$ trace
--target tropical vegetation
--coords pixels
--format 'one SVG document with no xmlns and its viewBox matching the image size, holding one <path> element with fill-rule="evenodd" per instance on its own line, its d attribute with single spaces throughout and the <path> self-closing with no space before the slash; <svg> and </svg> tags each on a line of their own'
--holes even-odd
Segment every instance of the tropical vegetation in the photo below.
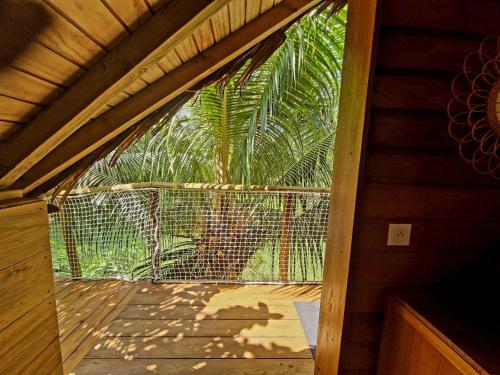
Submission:
<svg viewBox="0 0 500 375">
<path fill-rule="evenodd" d="M 333 158 L 346 14 L 344 10 L 328 18 L 326 13 L 306 16 L 287 31 L 287 39 L 278 50 L 239 86 L 244 68 L 223 87 L 215 84 L 202 89 L 171 118 L 161 120 L 154 128 L 125 151 L 112 164 L 109 157 L 96 163 L 77 184 L 81 187 L 111 185 L 134 182 L 159 181 L 186 183 L 197 182 L 250 185 L 329 186 L 334 162 Z M 303 280 L 319 279 L 321 273 L 325 235 L 313 237 L 303 230 L 327 210 L 328 198 L 307 199 L 302 195 L 291 196 L 279 195 L 260 200 L 251 195 L 207 194 L 199 199 L 180 200 L 178 195 L 160 191 L 160 232 L 162 277 L 171 278 L 185 270 L 200 269 L 198 278 L 244 279 L 249 267 L 262 270 L 262 278 L 274 279 L 276 275 L 268 276 L 268 269 L 275 269 L 281 245 L 274 232 L 261 224 L 278 215 L 289 216 L 292 233 L 304 233 L 294 236 L 290 248 L 293 254 L 288 277 Z M 82 214 L 73 209 L 74 235 L 80 257 L 92 259 L 92 268 L 97 275 L 102 264 L 95 264 L 96 253 L 106 248 L 122 260 L 124 252 L 118 248 L 132 244 L 135 249 L 128 271 L 127 277 L 146 275 L 151 265 L 151 259 L 136 254 L 146 254 L 151 241 L 144 235 L 146 228 L 143 219 L 127 218 L 126 202 L 115 199 L 113 204 L 124 207 L 111 210 L 122 217 L 111 222 L 120 223 L 106 226 L 105 235 L 92 236 L 94 243 L 83 245 L 86 232 L 78 219 Z M 179 219 L 178 212 L 195 212 L 195 217 Z M 151 201 L 142 197 L 144 210 L 151 210 Z M 106 197 L 99 195 L 91 199 L 102 204 Z M 64 250 L 59 236 L 60 260 Z M 104 213 L 99 221 L 110 222 Z M 106 264 L 107 269 L 124 268 Z M 258 238 L 258 241 L 247 241 L 243 238 Z"/>
</svg>

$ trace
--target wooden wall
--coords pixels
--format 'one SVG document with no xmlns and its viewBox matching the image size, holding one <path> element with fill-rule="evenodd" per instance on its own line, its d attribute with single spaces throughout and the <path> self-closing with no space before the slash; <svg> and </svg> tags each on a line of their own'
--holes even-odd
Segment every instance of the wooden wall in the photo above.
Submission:
<svg viewBox="0 0 500 375">
<path fill-rule="evenodd" d="M 49 240 L 47 208 L 44 201 L 32 199 L 33 200 L 0 201 L 0 354 L 0 374 L 62 374 L 61 359 L 57 317 L 56 312 Z"/>
<path fill-rule="evenodd" d="M 380 0 L 380 28 L 372 97 L 366 137 L 366 145 L 356 208 L 356 223 L 354 229 L 340 365 L 341 374 L 374 374 L 376 369 L 383 318 L 384 293 L 388 286 L 425 286 L 440 282 L 466 268 L 489 249 L 498 251 L 500 240 L 500 182 L 478 174 L 458 157 L 456 146 L 447 135 L 446 105 L 450 97 L 450 81 L 459 72 L 464 56 L 476 49 L 483 36 L 490 34 L 500 34 L 500 0 Z M 411 247 L 386 247 L 388 223 L 412 223 Z"/>
</svg>

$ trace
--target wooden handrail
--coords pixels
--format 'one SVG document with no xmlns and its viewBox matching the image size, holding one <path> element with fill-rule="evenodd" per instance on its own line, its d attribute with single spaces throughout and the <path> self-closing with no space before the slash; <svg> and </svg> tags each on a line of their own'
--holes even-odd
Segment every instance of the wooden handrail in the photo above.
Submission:
<svg viewBox="0 0 500 375">
<path fill-rule="evenodd" d="M 152 188 L 158 188 L 188 190 L 203 190 L 226 191 L 239 191 L 272 192 L 300 192 L 323 193 L 330 193 L 330 187 L 307 187 L 285 186 L 257 185 L 218 184 L 204 183 L 181 183 L 159 182 L 147 182 L 143 183 L 138 183 L 124 184 L 109 186 L 84 188 L 82 189 L 74 189 L 69 192 L 69 195 L 76 195 L 90 193 L 132 190 Z M 64 195 L 66 191 L 62 191 L 59 195 Z"/>
</svg>

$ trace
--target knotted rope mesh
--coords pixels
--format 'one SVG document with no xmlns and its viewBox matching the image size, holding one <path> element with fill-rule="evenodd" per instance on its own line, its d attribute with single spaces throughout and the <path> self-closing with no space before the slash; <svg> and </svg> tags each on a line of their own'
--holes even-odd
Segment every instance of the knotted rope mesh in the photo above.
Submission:
<svg viewBox="0 0 500 375">
<path fill-rule="evenodd" d="M 143 278 L 172 281 L 277 282 L 321 282 L 326 236 L 329 194 L 324 192 L 241 191 L 147 188 L 141 189 L 87 193 L 69 196 L 60 211 L 50 215 L 50 232 L 54 271 L 57 275 L 74 277 L 139 279 Z"/>
</svg>

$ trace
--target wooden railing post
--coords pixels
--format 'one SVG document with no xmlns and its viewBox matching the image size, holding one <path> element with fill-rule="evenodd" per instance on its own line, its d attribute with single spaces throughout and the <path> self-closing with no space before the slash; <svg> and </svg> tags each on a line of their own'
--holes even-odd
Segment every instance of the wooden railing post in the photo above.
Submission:
<svg viewBox="0 0 500 375">
<path fill-rule="evenodd" d="M 281 229 L 280 247 L 279 258 L 279 280 L 283 282 L 288 281 L 288 273 L 290 252 L 292 236 L 292 222 L 294 207 L 295 207 L 294 194 L 290 193 L 284 193 L 284 205 L 282 222 Z"/>
<path fill-rule="evenodd" d="M 76 243 L 69 224 L 66 219 L 64 205 L 59 209 L 59 215 L 63 237 L 64 241 L 69 264 L 70 266 L 70 271 L 73 278 L 82 278 L 82 273 L 76 247 Z"/>
<path fill-rule="evenodd" d="M 149 232 L 149 245 L 151 257 L 153 272 L 153 279 L 161 279 L 161 257 L 160 234 L 160 194 L 159 189 L 153 189 L 150 194 L 150 198 L 149 217 L 151 224 L 151 228 Z"/>
</svg>

